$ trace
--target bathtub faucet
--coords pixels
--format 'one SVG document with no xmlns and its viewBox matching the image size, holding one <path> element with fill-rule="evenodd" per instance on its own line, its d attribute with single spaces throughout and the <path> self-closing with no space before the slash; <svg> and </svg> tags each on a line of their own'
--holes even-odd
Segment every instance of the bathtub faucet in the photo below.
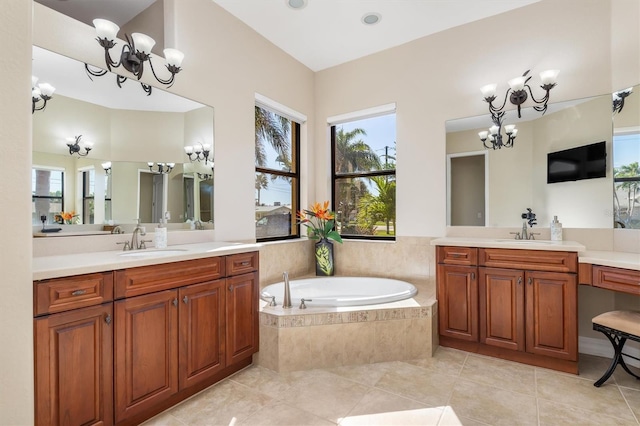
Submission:
<svg viewBox="0 0 640 426">
<path fill-rule="evenodd" d="M 283 274 L 284 288 L 284 297 L 282 307 L 285 308 L 292 308 L 292 304 L 291 300 L 290 289 L 289 281 L 288 272 L 285 271 Z"/>
</svg>

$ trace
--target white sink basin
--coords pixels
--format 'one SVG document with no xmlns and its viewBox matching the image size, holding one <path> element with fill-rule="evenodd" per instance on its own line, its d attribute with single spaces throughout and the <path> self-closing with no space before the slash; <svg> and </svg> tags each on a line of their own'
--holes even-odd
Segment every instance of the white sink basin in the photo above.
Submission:
<svg viewBox="0 0 640 426">
<path fill-rule="evenodd" d="M 507 243 L 524 244 L 551 244 L 555 243 L 553 241 L 545 240 L 526 240 L 506 239 L 497 239 L 494 241 L 499 242 Z"/>
<path fill-rule="evenodd" d="M 148 250 L 142 249 L 144 250 L 138 250 L 123 252 L 119 254 L 119 256 L 126 257 L 150 257 L 170 255 L 174 255 L 183 253 L 187 251 L 186 249 L 162 249 Z"/>
</svg>

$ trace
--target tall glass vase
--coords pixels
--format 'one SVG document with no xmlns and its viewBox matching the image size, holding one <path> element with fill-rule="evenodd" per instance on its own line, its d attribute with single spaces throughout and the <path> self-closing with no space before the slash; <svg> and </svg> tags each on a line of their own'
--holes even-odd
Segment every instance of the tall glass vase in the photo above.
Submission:
<svg viewBox="0 0 640 426">
<path fill-rule="evenodd" d="M 316 276 L 333 276 L 335 272 L 334 263 L 333 243 L 325 238 L 315 243 L 315 246 Z"/>
</svg>

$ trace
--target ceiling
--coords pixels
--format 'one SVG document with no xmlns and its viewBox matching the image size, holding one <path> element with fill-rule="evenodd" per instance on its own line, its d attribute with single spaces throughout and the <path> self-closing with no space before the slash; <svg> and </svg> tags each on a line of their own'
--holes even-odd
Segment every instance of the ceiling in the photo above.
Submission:
<svg viewBox="0 0 640 426">
<path fill-rule="evenodd" d="M 315 72 L 393 47 L 441 31 L 534 3 L 540 0 L 304 0 L 306 6 L 300 9 L 289 8 L 288 0 L 212 0 L 287 53 Z M 36 0 L 37 2 L 90 25 L 94 17 L 106 18 L 121 26 L 157 0 Z M 375 25 L 365 25 L 360 21 L 367 13 L 378 13 L 381 19 Z"/>
</svg>

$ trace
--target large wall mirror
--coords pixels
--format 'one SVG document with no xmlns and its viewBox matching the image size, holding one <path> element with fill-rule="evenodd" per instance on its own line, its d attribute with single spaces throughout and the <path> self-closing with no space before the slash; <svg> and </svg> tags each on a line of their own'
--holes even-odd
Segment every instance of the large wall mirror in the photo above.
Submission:
<svg viewBox="0 0 640 426">
<path fill-rule="evenodd" d="M 149 97 L 137 81 L 129 79 L 118 88 L 115 74 L 89 78 L 82 63 L 47 50 L 33 46 L 33 74 L 39 81 L 53 85 L 56 90 L 44 109 L 33 113 L 33 225 L 40 224 L 41 216 L 46 216 L 49 224 L 62 212 L 74 212 L 76 216 L 64 222 L 75 224 L 132 224 L 139 218 L 141 223 L 157 223 L 168 211 L 169 223 L 196 221 L 213 224 L 213 147 L 208 161 L 190 161 L 184 150 L 185 146 L 213 145 L 214 131 L 213 108 L 181 97 L 154 87 Z M 87 156 L 70 155 L 67 139 L 81 136 L 80 146 L 89 141 L 94 144 Z M 175 164 L 170 173 L 159 173 L 159 164 Z"/>
<path fill-rule="evenodd" d="M 523 111 L 523 119 L 517 119 L 515 111 L 507 112 L 505 124 L 515 124 L 518 131 L 513 148 L 485 149 L 477 133 L 491 126 L 489 115 L 447 121 L 447 226 L 518 227 L 522 225 L 521 214 L 529 207 L 537 214 L 538 226 L 548 226 L 555 215 L 565 227 L 582 228 L 640 227 L 640 196 L 638 168 L 640 157 L 640 88 L 636 86 L 632 94 L 626 98 L 624 110 L 612 115 L 612 95 L 605 95 L 553 104 L 544 115 L 533 111 Z M 551 153 L 603 141 L 606 145 L 606 177 L 547 184 L 547 155 Z M 619 180 L 621 172 L 630 178 L 635 173 L 635 179 Z M 614 197 L 614 179 L 617 190 Z"/>
</svg>

